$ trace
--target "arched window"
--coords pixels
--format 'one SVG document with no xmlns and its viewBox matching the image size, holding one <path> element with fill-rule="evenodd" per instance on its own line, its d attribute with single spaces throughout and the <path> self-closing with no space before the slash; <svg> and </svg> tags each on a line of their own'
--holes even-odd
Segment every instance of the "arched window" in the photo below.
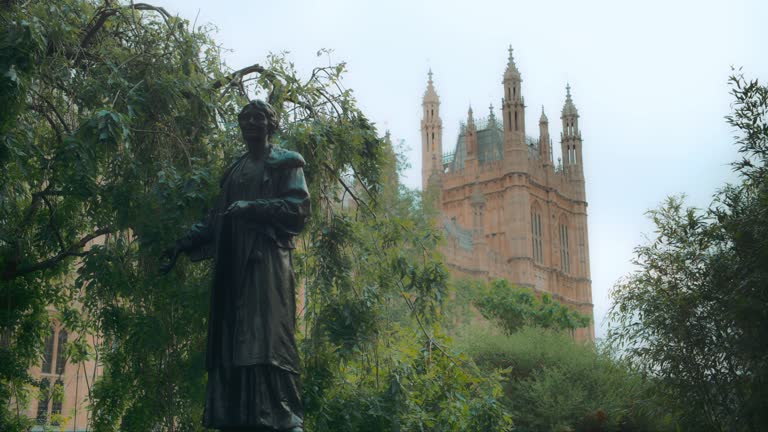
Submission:
<svg viewBox="0 0 768 432">
<path fill-rule="evenodd" d="M 533 258 L 536 263 L 543 264 L 543 247 L 542 224 L 541 211 L 535 203 L 531 211 L 531 220 L 532 242 L 532 252 Z"/>
<path fill-rule="evenodd" d="M 51 326 L 50 331 L 45 340 L 44 355 L 41 370 L 42 373 L 51 373 L 52 371 L 53 360 L 54 350 L 54 345 L 55 329 Z"/>
<path fill-rule="evenodd" d="M 561 266 L 561 270 L 566 273 L 570 273 L 570 254 L 569 247 L 568 228 L 567 221 L 564 216 L 560 220 L 559 228 L 560 248 Z"/>
<path fill-rule="evenodd" d="M 432 133 L 431 139 L 432 145 L 432 152 L 436 151 L 435 150 L 435 135 L 433 131 Z"/>
<path fill-rule="evenodd" d="M 56 354 L 56 374 L 60 375 L 64 373 L 65 368 L 67 359 L 66 358 L 65 350 L 67 339 L 67 331 L 61 328 L 58 335 L 58 340 Z"/>
</svg>

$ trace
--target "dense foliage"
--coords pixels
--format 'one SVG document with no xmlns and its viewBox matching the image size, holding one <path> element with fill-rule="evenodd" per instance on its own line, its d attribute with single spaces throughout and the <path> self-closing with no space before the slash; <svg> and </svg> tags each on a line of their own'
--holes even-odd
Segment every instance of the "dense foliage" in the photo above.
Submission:
<svg viewBox="0 0 768 432">
<path fill-rule="evenodd" d="M 514 287 L 507 280 L 499 279 L 487 284 L 477 280 L 459 280 L 456 284 L 456 291 L 459 301 L 455 302 L 454 308 L 463 303 L 473 305 L 487 320 L 492 321 L 508 334 L 514 333 L 525 327 L 535 327 L 547 329 L 572 331 L 581 328 L 589 326 L 591 317 L 578 313 L 552 298 L 550 294 L 544 293 L 539 296 L 530 289 L 522 287 Z"/>
<path fill-rule="evenodd" d="M 683 198 L 671 197 L 659 208 L 648 213 L 656 226 L 655 238 L 635 250 L 635 262 L 639 269 L 617 284 L 613 292 L 614 305 L 610 314 L 613 324 L 609 337 L 627 358 L 663 383 L 671 401 L 677 402 L 683 415 L 683 425 L 686 430 L 757 431 L 768 429 L 768 273 L 768 125 L 768 87 L 738 75 L 731 78 L 734 111 L 727 119 L 737 132 L 737 142 L 742 159 L 733 165 L 741 182 L 723 188 L 707 210 L 686 207 Z"/>
<path fill-rule="evenodd" d="M 55 307 L 54 319 L 71 331 L 67 351 L 71 365 L 89 358 L 103 364 L 103 376 L 89 387 L 91 425 L 95 431 L 199 430 L 205 380 L 203 361 L 210 267 L 182 262 L 166 277 L 158 275 L 158 255 L 202 214 L 216 192 L 221 172 L 243 149 L 234 119 L 241 106 L 253 96 L 264 96 L 278 109 L 283 125 L 275 140 L 304 154 L 314 213 L 294 259 L 305 290 L 300 339 L 308 429 L 341 431 L 376 430 L 460 431 L 465 430 L 509 430 L 512 421 L 498 400 L 501 390 L 499 374 L 479 371 L 470 360 L 451 351 L 439 327 L 447 275 L 435 252 L 439 233 L 422 212 L 417 195 L 390 185 L 397 176 L 394 153 L 356 105 L 351 91 L 342 86 L 343 63 L 318 67 L 301 77 L 284 55 L 265 55 L 265 61 L 234 72 L 225 66 L 207 28 L 198 28 L 160 8 L 143 3 L 85 0 L 58 0 L 47 2 L 5 2 L 0 11 L 0 163 L 0 328 L 3 337 L 0 349 L 0 430 L 24 430 L 30 426 L 23 413 L 12 408 L 33 398 L 35 384 L 26 370 L 41 358 L 43 334 L 49 327 L 49 304 Z"/>
<path fill-rule="evenodd" d="M 611 353 L 590 344 L 573 343 L 569 334 L 538 327 L 525 327 L 510 335 L 472 330 L 463 334 L 458 341 L 458 346 L 472 357 L 483 370 L 506 370 L 505 396 L 502 401 L 511 411 L 515 420 L 515 430 L 544 432 L 587 431 L 657 431 L 674 430 L 676 415 L 665 407 L 658 395 L 655 383 L 645 379 L 625 363 L 617 361 Z"/>
</svg>

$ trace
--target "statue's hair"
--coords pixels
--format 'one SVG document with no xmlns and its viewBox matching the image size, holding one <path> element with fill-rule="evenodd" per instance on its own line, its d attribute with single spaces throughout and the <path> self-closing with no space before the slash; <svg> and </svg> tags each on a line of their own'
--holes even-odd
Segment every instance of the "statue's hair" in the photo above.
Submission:
<svg viewBox="0 0 768 432">
<path fill-rule="evenodd" d="M 279 121 L 276 113 L 273 107 L 268 103 L 260 99 L 256 100 L 253 100 L 243 107 L 240 113 L 240 117 L 245 113 L 252 111 L 261 112 L 266 116 L 268 124 L 267 129 L 267 135 L 271 136 L 279 129 Z"/>
</svg>

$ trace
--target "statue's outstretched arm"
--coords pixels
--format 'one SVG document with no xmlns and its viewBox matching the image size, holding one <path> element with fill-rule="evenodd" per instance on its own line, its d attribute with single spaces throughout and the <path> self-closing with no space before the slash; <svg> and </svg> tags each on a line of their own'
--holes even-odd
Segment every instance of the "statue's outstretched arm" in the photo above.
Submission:
<svg viewBox="0 0 768 432">
<path fill-rule="evenodd" d="M 176 241 L 173 246 L 165 250 L 161 256 L 160 272 L 164 274 L 167 273 L 174 267 L 179 255 L 183 252 L 189 254 L 193 251 L 204 249 L 212 243 L 213 239 L 213 221 L 210 212 L 207 218 L 204 220 L 193 225 L 187 233 Z M 203 253 L 194 255 L 207 255 Z M 200 259 L 192 259 L 196 261 Z"/>
</svg>

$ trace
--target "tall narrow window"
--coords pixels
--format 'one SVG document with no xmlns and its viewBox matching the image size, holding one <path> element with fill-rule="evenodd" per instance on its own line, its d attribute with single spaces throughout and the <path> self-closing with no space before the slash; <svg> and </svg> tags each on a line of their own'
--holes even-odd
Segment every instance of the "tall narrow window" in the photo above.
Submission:
<svg viewBox="0 0 768 432">
<path fill-rule="evenodd" d="M 432 143 L 432 152 L 436 151 L 435 150 L 435 135 L 433 131 L 432 133 L 431 141 Z"/>
<path fill-rule="evenodd" d="M 48 411 L 51 392 L 50 384 L 50 380 L 48 378 L 44 378 L 40 381 L 39 392 L 40 390 L 40 395 L 38 399 L 38 403 L 36 419 L 39 424 L 43 424 L 47 423 L 48 419 Z"/>
<path fill-rule="evenodd" d="M 518 128 L 518 115 L 516 111 L 514 114 L 514 128 L 517 132 Z"/>
<path fill-rule="evenodd" d="M 582 275 L 587 275 L 586 260 L 586 252 L 585 235 L 585 231 L 583 227 L 579 227 L 579 250 L 580 270 Z"/>
<path fill-rule="evenodd" d="M 55 329 L 52 327 L 45 341 L 44 356 L 41 370 L 43 374 L 44 373 L 52 373 L 52 368 L 54 349 L 54 343 Z"/>
<path fill-rule="evenodd" d="M 569 249 L 568 232 L 568 228 L 565 222 L 561 221 L 560 228 L 560 245 L 561 267 L 562 271 L 566 273 L 570 273 L 570 256 Z"/>
<path fill-rule="evenodd" d="M 61 415 L 62 411 L 63 399 L 64 395 L 63 382 L 60 378 L 56 382 L 53 393 L 51 398 L 52 400 L 51 406 L 52 404 L 51 412 L 52 416 L 55 415 Z M 53 418 L 51 423 L 54 423 Z"/>
<path fill-rule="evenodd" d="M 58 340 L 56 354 L 56 374 L 60 375 L 64 373 L 65 368 L 67 360 L 65 350 L 67 339 L 67 331 L 63 329 L 59 330 Z"/>
<path fill-rule="evenodd" d="M 531 215 L 532 243 L 532 248 L 534 261 L 541 264 L 543 263 L 543 243 L 542 234 L 541 213 L 535 208 L 533 208 Z"/>
</svg>

